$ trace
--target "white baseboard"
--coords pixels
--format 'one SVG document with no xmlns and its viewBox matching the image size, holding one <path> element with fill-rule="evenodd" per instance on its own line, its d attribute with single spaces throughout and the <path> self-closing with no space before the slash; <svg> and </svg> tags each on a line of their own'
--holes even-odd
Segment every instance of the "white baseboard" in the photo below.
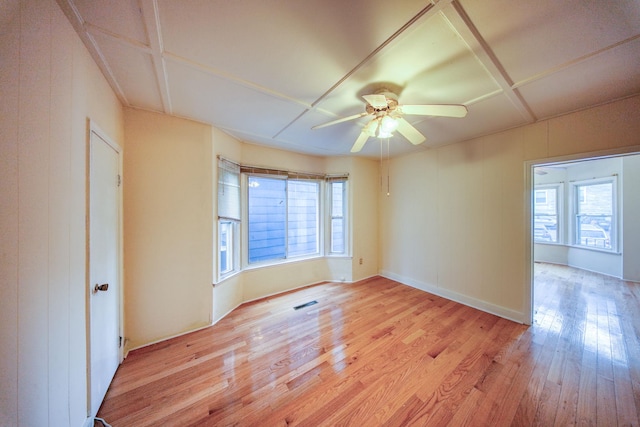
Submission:
<svg viewBox="0 0 640 427">
<path fill-rule="evenodd" d="M 379 275 L 426 292 L 481 310 L 518 323 L 526 323 L 524 313 L 493 304 L 487 302 L 439 287 L 423 282 L 387 271 L 381 271 Z"/>
<path fill-rule="evenodd" d="M 208 324 L 203 326 L 189 330 L 173 335 L 158 339 L 148 343 L 146 343 L 126 350 L 127 356 L 129 352 L 162 342 L 175 338 L 194 332 L 210 327 L 213 324 Z"/>
<path fill-rule="evenodd" d="M 317 282 L 302 285 L 294 287 L 284 290 L 275 292 L 257 297 L 246 300 L 237 306 L 239 306 L 243 304 L 256 301 L 278 295 L 296 290 L 299 290 L 303 288 L 314 286 L 324 283 L 331 282 L 328 280 L 322 280 Z"/>
<path fill-rule="evenodd" d="M 245 302 L 241 302 L 229 310 L 220 317 L 212 322 L 211 325 L 212 326 L 216 324 L 221 320 L 225 318 L 225 317 L 243 304 Z"/>
</svg>

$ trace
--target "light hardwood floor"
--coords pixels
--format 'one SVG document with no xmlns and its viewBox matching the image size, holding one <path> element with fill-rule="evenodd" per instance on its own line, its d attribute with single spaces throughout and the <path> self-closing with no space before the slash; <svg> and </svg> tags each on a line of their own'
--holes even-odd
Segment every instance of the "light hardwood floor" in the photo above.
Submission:
<svg viewBox="0 0 640 427">
<path fill-rule="evenodd" d="M 535 323 L 530 328 L 379 277 L 350 284 L 322 284 L 241 306 L 212 327 L 132 352 L 120 367 L 98 415 L 114 426 L 227 426 L 345 425 L 364 426 L 450 425 L 497 426 L 639 425 L 640 393 L 640 285 L 566 267 L 536 263 Z M 295 311 L 292 307 L 314 300 L 318 303 Z"/>
</svg>

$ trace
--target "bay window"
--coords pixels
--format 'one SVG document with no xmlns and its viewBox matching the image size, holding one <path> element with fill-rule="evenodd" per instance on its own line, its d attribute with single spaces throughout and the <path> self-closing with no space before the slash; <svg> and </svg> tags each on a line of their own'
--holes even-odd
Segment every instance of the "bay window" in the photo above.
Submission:
<svg viewBox="0 0 640 427">
<path fill-rule="evenodd" d="M 347 175 L 331 176 L 309 173 L 292 172 L 240 165 L 220 158 L 218 166 L 219 173 L 218 188 L 218 280 L 223 279 L 229 275 L 244 268 L 284 262 L 289 260 L 325 255 L 346 255 L 348 250 L 347 228 Z"/>
</svg>

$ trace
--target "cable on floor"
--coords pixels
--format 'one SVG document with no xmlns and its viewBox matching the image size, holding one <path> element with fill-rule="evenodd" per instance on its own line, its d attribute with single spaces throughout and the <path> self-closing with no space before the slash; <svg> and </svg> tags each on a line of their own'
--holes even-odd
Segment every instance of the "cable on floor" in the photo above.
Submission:
<svg viewBox="0 0 640 427">
<path fill-rule="evenodd" d="M 94 417 L 94 427 L 112 427 L 111 425 L 107 423 L 104 419 L 98 417 Z"/>
</svg>

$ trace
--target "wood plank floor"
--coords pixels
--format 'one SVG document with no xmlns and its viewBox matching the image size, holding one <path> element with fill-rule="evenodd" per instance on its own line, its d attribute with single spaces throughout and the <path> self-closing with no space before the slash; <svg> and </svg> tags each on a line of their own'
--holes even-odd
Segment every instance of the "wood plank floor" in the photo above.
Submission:
<svg viewBox="0 0 640 427">
<path fill-rule="evenodd" d="M 288 426 L 328 426 L 345 425 L 366 426 L 449 425 L 498 426 L 639 425 L 640 393 L 640 285 L 566 267 L 536 263 L 535 324 L 524 326 L 379 277 L 351 284 L 324 284 L 242 305 L 213 327 L 131 352 L 118 371 L 98 415 L 114 426 Z M 318 303 L 295 311 L 293 307 L 314 300 Z"/>
</svg>

